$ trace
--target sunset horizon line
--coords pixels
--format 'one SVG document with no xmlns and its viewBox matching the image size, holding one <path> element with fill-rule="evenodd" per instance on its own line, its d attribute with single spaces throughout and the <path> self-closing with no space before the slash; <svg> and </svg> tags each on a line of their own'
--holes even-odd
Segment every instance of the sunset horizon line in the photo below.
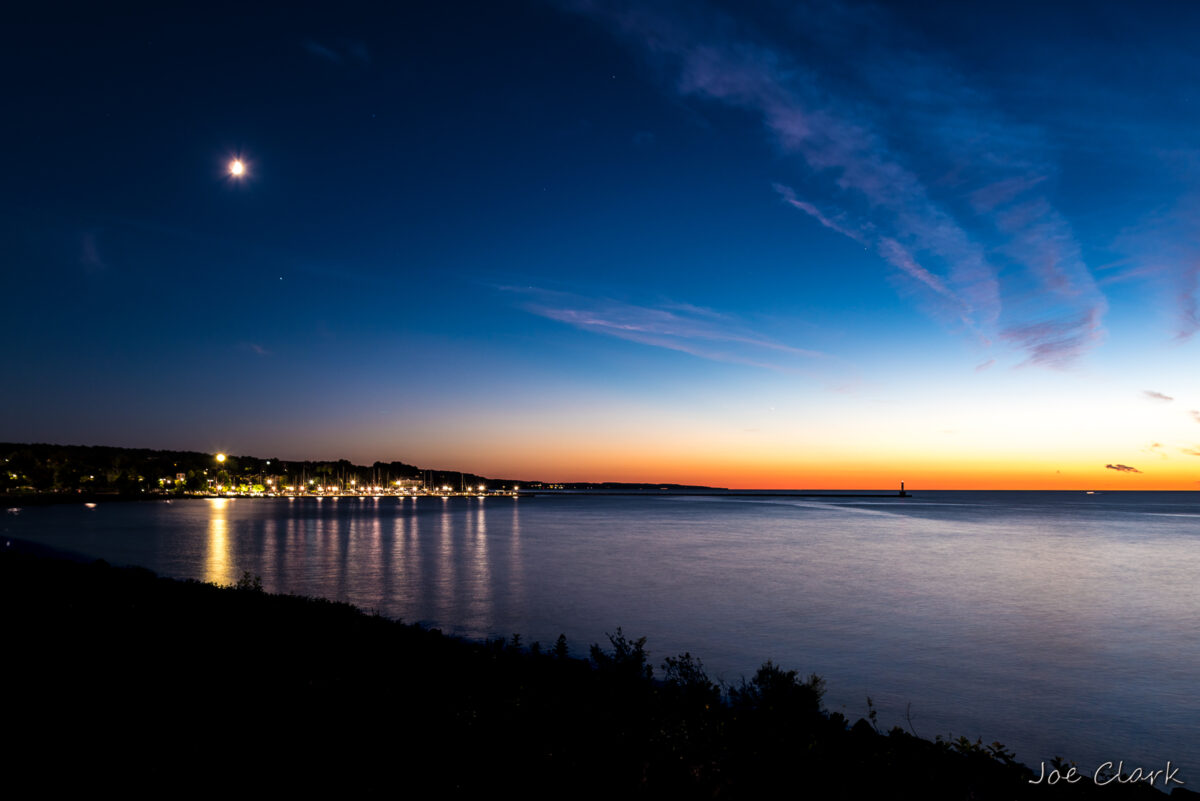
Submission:
<svg viewBox="0 0 1200 801">
<path fill-rule="evenodd" d="M 1100 467 L 1079 464 L 1048 474 L 1044 466 L 1035 463 L 1022 467 L 998 459 L 990 468 L 976 463 L 973 470 L 964 470 L 962 461 L 926 461 L 918 470 L 901 474 L 905 478 L 883 478 L 889 471 L 886 466 L 870 465 L 857 466 L 848 461 L 830 466 L 825 473 L 770 464 L 729 471 L 731 480 L 721 478 L 719 465 L 707 464 L 675 467 L 665 464 L 657 477 L 615 467 L 601 467 L 582 475 L 567 468 L 514 467 L 496 469 L 495 463 L 474 469 L 420 466 L 421 459 L 376 459 L 360 464 L 362 457 L 304 458 L 235 454 L 228 448 L 213 451 L 182 448 L 158 448 L 117 445 L 90 445 L 43 442 L 25 443 L 0 443 L 1 448 L 87 449 L 199 455 L 213 460 L 213 469 L 224 469 L 226 460 L 252 460 L 267 465 L 277 461 L 281 466 L 305 464 L 342 465 L 344 469 L 368 472 L 381 466 L 401 465 L 421 474 L 465 476 L 474 481 L 518 483 L 531 490 L 574 489 L 589 486 L 619 485 L 652 489 L 655 485 L 736 492 L 910 492 L 1024 492 L 1049 491 L 1072 492 L 1200 492 L 1200 483 L 1180 470 L 1175 475 L 1149 474 L 1133 466 L 1109 463 Z M 1098 469 L 1110 474 L 1090 478 L 1084 474 Z M 948 478 L 947 472 L 958 472 L 957 478 Z M 1140 486 L 1127 486 L 1135 482 L 1146 482 Z M 928 476 L 928 483 L 922 481 L 921 474 Z M 739 480 L 736 475 L 753 476 Z"/>
</svg>

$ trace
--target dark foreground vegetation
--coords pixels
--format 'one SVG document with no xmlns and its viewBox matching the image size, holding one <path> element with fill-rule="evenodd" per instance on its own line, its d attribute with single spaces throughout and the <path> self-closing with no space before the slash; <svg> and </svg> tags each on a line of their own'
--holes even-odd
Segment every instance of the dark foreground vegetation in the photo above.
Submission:
<svg viewBox="0 0 1200 801">
<path fill-rule="evenodd" d="M 936 743 L 828 713 L 821 708 L 822 682 L 767 663 L 738 687 L 717 688 L 690 655 L 666 658 L 656 676 L 643 642 L 616 632 L 587 659 L 570 658 L 564 639 L 547 647 L 510 640 L 472 643 L 362 612 L 348 605 L 310 598 L 265 594 L 250 575 L 231 588 L 161 578 L 145 570 L 51 558 L 0 543 L 0 588 L 4 609 L 3 746 L 6 787 L 32 781 L 38 797 L 63 797 L 64 792 L 170 797 L 218 791 L 222 796 L 439 797 L 623 797 L 1012 799 L 1017 798 L 1164 798 L 1146 785 L 1096 787 L 1089 776 L 1075 785 L 1031 786 L 1029 770 L 1012 762 L 1004 749 L 976 743 Z"/>
</svg>

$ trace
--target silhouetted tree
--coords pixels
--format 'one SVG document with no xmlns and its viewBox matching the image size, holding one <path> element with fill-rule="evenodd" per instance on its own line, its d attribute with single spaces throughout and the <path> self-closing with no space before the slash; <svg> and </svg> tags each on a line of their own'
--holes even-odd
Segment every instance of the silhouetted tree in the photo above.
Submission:
<svg viewBox="0 0 1200 801">
<path fill-rule="evenodd" d="M 748 683 L 743 679 L 740 686 L 730 689 L 730 702 L 734 709 L 753 710 L 769 714 L 815 716 L 820 714 L 820 703 L 825 691 L 824 681 L 814 673 L 806 680 L 801 682 L 795 670 L 785 671 L 768 659 L 758 670 L 753 678 Z"/>
<path fill-rule="evenodd" d="M 688 705 L 705 706 L 714 706 L 720 702 L 721 696 L 720 688 L 710 680 L 703 668 L 702 662 L 686 652 L 678 657 L 667 657 L 662 665 L 664 672 L 664 685 L 671 691 L 676 694 Z"/>
</svg>

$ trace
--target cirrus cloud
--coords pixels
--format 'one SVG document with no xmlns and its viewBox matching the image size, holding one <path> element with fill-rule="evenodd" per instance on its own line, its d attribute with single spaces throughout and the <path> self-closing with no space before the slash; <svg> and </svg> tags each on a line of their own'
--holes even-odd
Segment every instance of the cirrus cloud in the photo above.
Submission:
<svg viewBox="0 0 1200 801">
<path fill-rule="evenodd" d="M 741 110 L 757 118 L 769 143 L 801 167 L 803 191 L 778 181 L 773 187 L 783 202 L 829 231 L 850 238 L 877 254 L 926 312 L 987 345 L 997 343 L 1015 348 L 1032 364 L 1065 368 L 1103 340 L 1107 302 L 1084 261 L 1073 228 L 1050 200 L 1056 165 L 1037 131 L 1008 117 L 947 60 L 914 47 L 897 31 L 905 26 L 885 8 L 868 5 L 800 3 L 785 32 L 757 30 L 747 16 L 720 12 L 702 3 L 677 5 L 576 0 L 571 7 L 612 27 L 671 75 L 674 93 Z M 852 59 L 829 42 L 854 43 Z"/>
<path fill-rule="evenodd" d="M 498 289 L 523 296 L 522 308 L 533 314 L 590 332 L 647 345 L 685 353 L 707 360 L 740 364 L 787 372 L 797 371 L 813 360 L 830 358 L 825 353 L 780 342 L 750 328 L 731 315 L 685 303 L 665 302 L 654 305 L 638 305 L 607 298 L 594 298 L 573 293 L 529 287 L 506 287 Z"/>
</svg>

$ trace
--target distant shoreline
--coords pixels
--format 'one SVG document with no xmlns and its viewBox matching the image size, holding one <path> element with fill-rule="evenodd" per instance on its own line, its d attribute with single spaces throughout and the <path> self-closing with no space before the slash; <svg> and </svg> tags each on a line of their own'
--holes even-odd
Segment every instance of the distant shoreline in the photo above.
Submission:
<svg viewBox="0 0 1200 801">
<path fill-rule="evenodd" d="M 281 499 L 304 500 L 443 498 L 506 498 L 511 499 L 543 497 L 690 497 L 765 498 L 870 498 L 907 500 L 913 498 L 912 494 L 852 492 L 799 492 L 777 491 L 705 491 L 699 492 L 675 490 L 656 491 L 650 490 L 521 490 L 516 492 L 474 493 L 469 492 L 356 494 L 352 493 L 307 494 L 301 495 L 273 494 L 183 494 L 177 495 L 143 494 L 130 495 L 114 494 L 36 493 L 0 495 L 7 508 L 39 507 L 78 504 L 169 502 L 179 500 L 240 500 Z"/>
<path fill-rule="evenodd" d="M 621 496 L 644 497 L 649 496 L 662 497 L 790 497 L 853 498 L 900 498 L 904 499 L 914 497 L 909 493 L 874 493 L 847 491 L 818 492 L 765 490 L 761 491 L 749 490 L 708 491 L 704 492 L 674 491 L 668 490 L 657 492 L 650 490 L 643 491 L 569 490 L 532 490 L 527 492 L 521 491 L 520 496 Z"/>
<path fill-rule="evenodd" d="M 179 500 L 243 500 L 266 499 L 318 500 L 436 498 L 499 498 L 602 497 L 687 498 L 772 498 L 879 499 L 916 500 L 929 497 L 929 493 L 1045 493 L 1093 495 L 1177 494 L 1190 497 L 1200 490 L 1123 490 L 1103 491 L 1069 490 L 948 490 L 926 489 L 917 493 L 853 490 L 810 491 L 806 490 L 755 490 L 706 488 L 688 489 L 665 489 L 660 485 L 648 486 L 644 489 L 544 489 L 538 488 L 513 491 L 470 492 L 359 493 L 287 494 L 149 494 L 47 492 L 31 493 L 0 493 L 0 502 L 5 508 L 12 509 L 77 504 L 169 502 Z"/>
</svg>

